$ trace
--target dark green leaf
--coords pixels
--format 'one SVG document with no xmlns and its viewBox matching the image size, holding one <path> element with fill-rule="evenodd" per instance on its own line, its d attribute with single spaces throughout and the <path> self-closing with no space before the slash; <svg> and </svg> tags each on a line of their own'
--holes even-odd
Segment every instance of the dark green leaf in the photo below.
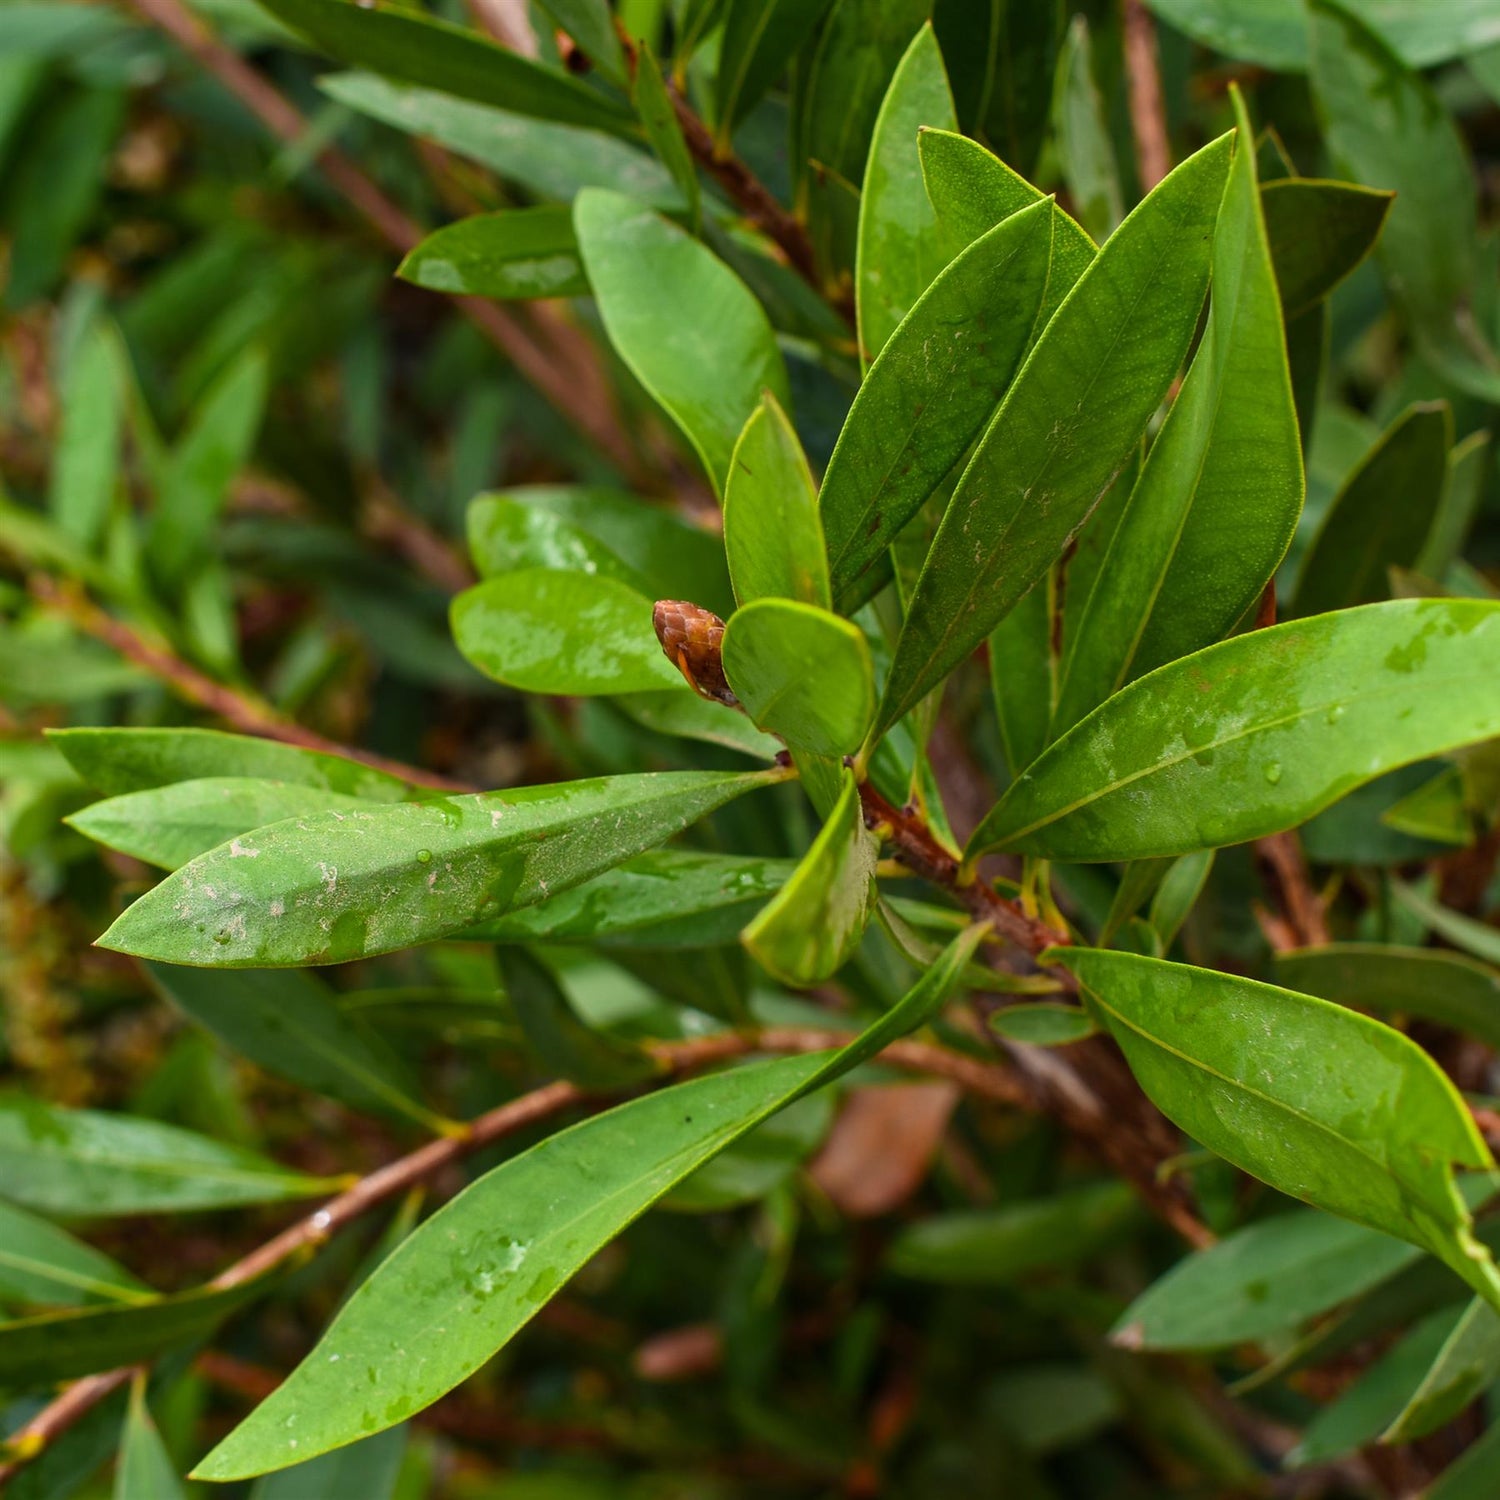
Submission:
<svg viewBox="0 0 1500 1500">
<path fill-rule="evenodd" d="M 100 1302 L 133 1303 L 153 1295 L 139 1280 L 105 1254 L 40 1218 L 0 1200 L 0 1303 L 12 1306 L 68 1306 Z"/>
<path fill-rule="evenodd" d="M 126 354 L 114 326 L 100 319 L 90 326 L 70 361 L 61 395 L 61 425 L 53 457 L 48 499 L 49 509 L 58 527 L 85 549 L 93 549 L 110 514 L 120 476 L 120 439 L 125 403 Z"/>
<path fill-rule="evenodd" d="M 682 193 L 688 207 L 689 225 L 695 234 L 699 232 L 701 216 L 701 193 L 696 166 L 687 144 L 657 58 L 648 43 L 642 41 L 637 50 L 637 67 L 634 88 L 635 105 L 651 144 Z"/>
<path fill-rule="evenodd" d="M 1095 1033 L 1098 1029 L 1086 1011 L 1077 1006 L 1056 1002 L 1035 1002 L 1014 1005 L 992 1012 L 989 1018 L 989 1026 L 996 1034 L 1009 1041 L 1036 1046 L 1058 1046 L 1072 1043 Z"/>
<path fill-rule="evenodd" d="M 1473 821 L 1466 803 L 1463 772 L 1456 766 L 1450 766 L 1399 800 L 1382 813 L 1380 820 L 1383 825 L 1411 837 L 1456 845 L 1466 845 L 1472 842 L 1474 835 Z"/>
<path fill-rule="evenodd" d="M 1281 301 L 1288 323 L 1322 301 L 1360 265 L 1378 241 L 1394 195 L 1340 182 L 1292 178 L 1264 184 L 1259 194 Z"/>
<path fill-rule="evenodd" d="M 717 78 L 717 106 L 721 138 L 728 140 L 737 124 L 780 78 L 795 55 L 811 35 L 828 6 L 828 0 L 729 0 L 719 52 L 720 61 Z"/>
<path fill-rule="evenodd" d="M 1416 564 L 1416 572 L 1441 583 L 1461 553 L 1482 501 L 1486 483 L 1492 468 L 1489 431 L 1482 430 L 1472 433 L 1453 448 L 1449 456 L 1448 482 L 1437 514 Z"/>
<path fill-rule="evenodd" d="M 1397 881 L 1391 885 L 1392 893 L 1400 904 L 1419 919 L 1424 926 L 1453 945 L 1492 966 L 1500 965 L 1500 931 L 1489 924 L 1464 915 L 1427 898 L 1412 887 Z"/>
<path fill-rule="evenodd" d="M 614 82 L 623 82 L 626 76 L 626 63 L 608 0 L 541 0 L 542 8 L 568 33 L 597 68 Z"/>
<path fill-rule="evenodd" d="M 501 299 L 537 299 L 588 295 L 589 287 L 580 260 L 569 209 L 559 204 L 470 216 L 429 235 L 405 257 L 396 273 L 407 281 L 437 292 Z"/>
<path fill-rule="evenodd" d="M 1500 1316 L 1483 1298 L 1475 1298 L 1462 1314 L 1431 1365 L 1397 1417 L 1382 1436 L 1383 1442 L 1400 1443 L 1427 1435 L 1448 1424 L 1500 1377 Z"/>
<path fill-rule="evenodd" d="M 251 1491 L 250 1500 L 333 1500 L 337 1497 L 357 1497 L 361 1500 L 396 1500 L 409 1434 L 408 1428 L 403 1424 L 259 1480 Z"/>
</svg>

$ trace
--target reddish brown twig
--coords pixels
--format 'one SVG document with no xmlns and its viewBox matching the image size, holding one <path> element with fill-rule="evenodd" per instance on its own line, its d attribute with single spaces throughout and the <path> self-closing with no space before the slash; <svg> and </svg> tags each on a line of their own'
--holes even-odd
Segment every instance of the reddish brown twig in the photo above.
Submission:
<svg viewBox="0 0 1500 1500">
<path fill-rule="evenodd" d="M 1127 74 L 1129 106 L 1142 191 L 1149 193 L 1171 170 L 1171 155 L 1158 61 L 1154 21 L 1142 0 L 1123 0 L 1123 39 Z"/>
</svg>

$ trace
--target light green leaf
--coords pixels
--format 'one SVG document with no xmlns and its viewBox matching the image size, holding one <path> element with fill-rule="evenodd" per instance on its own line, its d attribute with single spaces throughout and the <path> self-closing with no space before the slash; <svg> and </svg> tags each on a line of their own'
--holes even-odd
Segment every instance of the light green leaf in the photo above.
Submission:
<svg viewBox="0 0 1500 1500">
<path fill-rule="evenodd" d="M 665 841 L 694 821 L 746 792 L 784 776 L 773 770 L 748 773 L 686 772 L 618 776 L 369 808 L 355 813 L 327 812 L 274 824 L 240 841 L 239 855 L 221 846 L 175 873 L 130 906 L 100 940 L 102 946 L 162 961 L 219 968 L 282 967 L 338 962 L 445 937 L 567 889 Z"/>
<path fill-rule="evenodd" d="M 144 1380 L 137 1380 L 133 1387 L 116 1467 L 113 1500 L 182 1500 L 183 1492 L 176 1469 L 146 1405 Z"/>
<path fill-rule="evenodd" d="M 586 296 L 590 289 L 580 261 L 570 210 L 559 204 L 476 215 L 457 221 L 429 235 L 407 255 L 395 273 L 414 284 L 439 292 L 504 300 Z"/>
<path fill-rule="evenodd" d="M 332 809 L 349 811 L 368 805 L 360 799 L 318 788 L 252 778 L 217 777 L 190 780 L 127 794 L 93 803 L 65 819 L 69 826 L 98 843 L 167 870 L 175 870 L 207 851 L 260 827 L 290 817 Z"/>
<path fill-rule="evenodd" d="M 1446 401 L 1411 405 L 1384 433 L 1351 474 L 1332 503 L 1300 570 L 1294 601 L 1298 615 L 1313 615 L 1389 597 L 1388 569 L 1413 566 L 1422 551 L 1440 509 L 1447 480 L 1448 453 L 1452 442 L 1452 416 Z"/>
<path fill-rule="evenodd" d="M 1049 954 L 1073 973 L 1121 1047 L 1140 1086 L 1163 1113 L 1193 1139 L 1279 1191 L 1427 1249 L 1494 1305 L 1500 1305 L 1500 1273 L 1472 1231 L 1471 1217 L 1453 1179 L 1453 1165 L 1492 1169 L 1493 1162 L 1467 1108 L 1447 1077 L 1414 1042 L 1384 1025 L 1325 1001 L 1235 976 L 1128 954 L 1082 949 L 1053 949 Z"/>
<path fill-rule="evenodd" d="M 1342 182 L 1291 178 L 1263 184 L 1260 191 L 1261 207 L 1285 318 L 1290 322 L 1320 303 L 1362 263 L 1378 241 L 1393 201 L 1393 194 Z"/>
<path fill-rule="evenodd" d="M 1213 225 L 1229 165 L 1230 136 L 1222 137 L 1178 167 L 1131 214 L 1068 294 L 1020 370 L 953 495 L 908 609 L 876 723 L 882 733 L 930 691 L 991 632 L 1061 553 L 1128 458 L 1178 370 L 1193 334 L 1209 274 Z"/>
<path fill-rule="evenodd" d="M 492 42 L 481 33 L 407 10 L 365 8 L 351 0 L 258 0 L 262 5 L 329 55 L 341 61 L 399 81 L 551 122 L 622 133 L 633 130 L 632 114 L 622 105 L 565 73 L 538 64 Z"/>
<path fill-rule="evenodd" d="M 93 1217 L 214 1208 L 316 1196 L 343 1184 L 294 1172 L 255 1154 L 172 1126 L 123 1115 L 50 1106 L 31 1099 L 12 1096 L 0 1102 L 0 1178 L 10 1199 L 47 1215 Z"/>
<path fill-rule="evenodd" d="M 831 607 L 828 567 L 815 484 L 796 433 L 774 396 L 767 392 L 748 420 L 735 447 L 724 492 L 724 544 L 737 601 L 743 605 L 765 596 L 797 600 L 826 609 Z"/>
<path fill-rule="evenodd" d="M 423 1106 L 405 1063 L 376 1035 L 363 1029 L 341 1011 L 329 990 L 311 975 L 299 972 L 252 971 L 217 973 L 172 965 L 147 964 L 148 971 L 169 1000 L 191 1020 L 270 1073 L 359 1110 L 412 1119 L 432 1130 L 444 1131 L 448 1123 Z"/>
<path fill-rule="evenodd" d="M 108 1256 L 43 1219 L 0 1200 L 0 1303 L 12 1306 L 69 1306 L 100 1302 L 134 1303 L 154 1295 L 135 1277 Z"/>
<path fill-rule="evenodd" d="M 814 755 L 841 756 L 854 753 L 862 743 L 874 709 L 873 669 L 868 644 L 861 630 L 851 622 L 810 605 L 784 599 L 763 598 L 737 611 L 727 623 L 722 644 L 723 667 L 730 684 L 756 726 L 785 738 L 794 748 Z"/>
<path fill-rule="evenodd" d="M 1051 736 L 1056 738 L 1132 678 L 1227 635 L 1275 574 L 1298 523 L 1304 488 L 1301 449 L 1276 284 L 1261 216 L 1248 117 L 1235 94 L 1239 139 L 1213 242 L 1213 290 L 1207 331 L 1115 530 L 1084 610 L 1069 638 Z"/>
<path fill-rule="evenodd" d="M 663 654 L 652 626 L 652 599 L 604 574 L 529 568 L 493 577 L 457 596 L 449 607 L 454 639 L 464 656 L 489 677 L 528 692 L 581 695 L 642 692 L 683 687 L 683 678 Z"/>
<path fill-rule="evenodd" d="M 1055 142 L 1065 182 L 1083 224 L 1093 238 L 1102 243 L 1124 218 L 1124 204 L 1117 163 L 1104 116 L 1103 103 L 1094 80 L 1088 20 L 1082 15 L 1074 15 L 1058 59 L 1052 109 Z"/>
<path fill-rule="evenodd" d="M 865 826 L 859 788 L 852 771 L 844 767 L 839 801 L 793 875 L 743 932 L 742 941 L 751 954 L 774 976 L 793 987 L 821 983 L 838 971 L 854 951 L 873 912 L 877 893 L 875 883 L 878 843 Z"/>
<path fill-rule="evenodd" d="M 998 846 L 1062 860 L 1121 860 L 1182 853 L 1237 843 L 1298 824 L 1355 788 L 1399 766 L 1500 734 L 1500 604 L 1467 600 L 1402 600 L 1315 617 L 1235 637 L 1136 680 L 1057 741 L 1012 786 L 970 839 L 970 856 Z"/>
<path fill-rule="evenodd" d="M 624 54 L 615 27 L 613 15 L 606 0 L 540 0 L 542 7 L 562 29 L 568 33 L 600 72 L 616 83 L 624 82 L 627 72 Z"/>
<path fill-rule="evenodd" d="M 883 348 L 858 391 L 825 474 L 819 500 L 836 596 L 842 609 L 871 592 L 874 565 L 938 486 L 995 411 L 1031 339 L 1048 280 L 1053 210 L 1042 200 L 988 229 L 938 276 Z"/>
<path fill-rule="evenodd" d="M 722 494 L 734 445 L 765 389 L 790 406 L 786 373 L 769 321 L 759 302 L 734 272 L 692 236 L 640 204 L 616 192 L 589 187 L 579 194 L 574 207 L 574 222 L 584 263 L 611 344 L 649 393 L 666 409 L 691 443 L 717 492 Z"/>
<path fill-rule="evenodd" d="M 1393 1443 L 1408 1442 L 1438 1430 L 1456 1417 L 1500 1377 L 1500 1316 L 1482 1297 L 1476 1297 L 1461 1315 L 1421 1381 L 1389 1428 L 1382 1435 L 1382 1442 Z"/>
<path fill-rule="evenodd" d="M 120 436 L 123 423 L 126 387 L 126 353 L 113 325 L 98 319 L 87 329 L 69 364 L 61 394 L 61 424 L 53 456 L 47 505 L 59 529 L 85 549 L 93 549 L 109 516 L 120 475 Z"/>
<path fill-rule="evenodd" d="M 893 75 L 874 128 L 860 202 L 855 283 L 860 356 L 864 366 L 874 360 L 949 258 L 924 184 L 917 137 L 924 127 L 957 132 L 957 121 L 941 54 L 930 21 L 918 31 Z"/>
<path fill-rule="evenodd" d="M 636 57 L 637 66 L 633 92 L 636 109 L 653 148 L 679 188 L 688 206 L 688 226 L 697 235 L 701 221 L 701 192 L 696 165 L 687 144 L 657 58 L 649 43 L 643 40 L 638 46 Z"/>
<path fill-rule="evenodd" d="M 227 1480 L 281 1468 L 383 1429 L 424 1408 L 481 1366 L 542 1308 L 580 1267 L 674 1185 L 777 1111 L 865 1061 L 891 1041 L 924 1023 L 948 997 L 983 931 L 973 927 L 961 935 L 900 1003 L 840 1051 L 752 1065 L 662 1090 L 557 1133 L 483 1177 L 414 1232 L 350 1298 L 315 1350 L 265 1402 L 203 1461 L 194 1477 Z M 287 1415 L 296 1417 L 295 1435 L 284 1425 Z"/>
</svg>

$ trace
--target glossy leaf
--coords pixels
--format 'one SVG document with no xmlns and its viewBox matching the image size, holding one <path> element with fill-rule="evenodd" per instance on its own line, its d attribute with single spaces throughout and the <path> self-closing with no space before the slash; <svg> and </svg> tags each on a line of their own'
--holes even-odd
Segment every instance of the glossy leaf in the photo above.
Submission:
<svg viewBox="0 0 1500 1500">
<path fill-rule="evenodd" d="M 744 947 L 774 976 L 792 986 L 814 985 L 832 976 L 853 953 L 874 910 L 876 897 L 875 872 L 879 843 L 865 826 L 859 789 L 852 772 L 845 767 L 839 801 L 793 875 L 743 932 Z"/>
<path fill-rule="evenodd" d="M 1073 972 L 1121 1047 L 1142 1089 L 1173 1123 L 1218 1155 L 1287 1194 L 1429 1250 L 1490 1302 L 1500 1306 L 1500 1273 L 1472 1232 L 1470 1215 L 1453 1181 L 1453 1165 L 1492 1168 L 1489 1152 L 1454 1086 L 1422 1050 L 1399 1032 L 1325 1001 L 1242 978 L 1129 954 L 1080 949 L 1054 949 L 1051 955 Z"/>
<path fill-rule="evenodd" d="M 1404 599 L 1295 622 L 1233 638 L 1136 680 L 1055 743 L 1019 778 L 970 839 L 970 855 L 997 846 L 1064 860 L 1120 860 L 1175 854 L 1236 843 L 1296 825 L 1360 785 L 1396 767 L 1500 733 L 1500 695 L 1493 689 L 1500 662 L 1500 606 L 1478 601 Z"/>
<path fill-rule="evenodd" d="M 742 605 L 767 597 L 797 600 L 827 609 L 831 604 L 827 559 L 817 500 L 817 490 L 797 435 L 777 400 L 768 391 L 749 418 L 735 446 L 724 491 L 724 544 L 737 602 Z"/>
<path fill-rule="evenodd" d="M 895 654 L 876 726 L 882 731 L 901 717 L 970 653 L 1031 588 L 1077 531 L 1136 445 L 1187 351 L 1208 279 L 1213 225 L 1227 172 L 1231 137 L 1223 137 L 1181 165 L 1131 214 L 1068 294 L 1030 354 L 959 482 L 917 586 Z"/>
<path fill-rule="evenodd" d="M 769 322 L 758 300 L 731 269 L 683 230 L 620 193 L 590 187 L 577 195 L 573 218 L 582 256 L 611 344 L 642 384 L 673 418 L 693 446 L 717 492 L 723 492 L 735 441 L 767 388 L 785 407 L 790 404 L 785 369 Z"/>
<path fill-rule="evenodd" d="M 172 965 L 148 964 L 147 969 L 170 1001 L 192 1021 L 218 1037 L 227 1046 L 272 1074 L 359 1110 L 412 1119 L 429 1128 L 443 1129 L 446 1123 L 422 1105 L 404 1062 L 376 1036 L 364 1030 L 340 1010 L 331 993 L 314 976 L 299 972 L 254 971 L 218 973 Z"/>
<path fill-rule="evenodd" d="M 219 968 L 280 967 L 339 962 L 447 936 L 574 886 L 670 838 L 701 816 L 784 773 L 681 772 L 610 777 L 371 808 L 352 814 L 328 812 L 274 824 L 241 841 L 238 855 L 222 846 L 175 873 L 130 906 L 100 940 L 104 946 L 161 961 Z"/>
<path fill-rule="evenodd" d="M 649 43 L 642 41 L 637 48 L 633 95 L 637 111 L 653 148 L 681 191 L 688 206 L 689 226 L 695 234 L 699 232 L 701 217 L 701 192 L 696 166 L 686 142 L 659 62 Z"/>
<path fill-rule="evenodd" d="M 393 1425 L 434 1401 L 478 1368 L 523 1327 L 589 1258 L 688 1174 L 780 1109 L 865 1061 L 904 1032 L 923 1024 L 947 997 L 978 941 L 979 928 L 957 938 L 942 958 L 898 1005 L 839 1052 L 760 1063 L 665 1089 L 555 1134 L 481 1178 L 414 1232 L 351 1297 L 308 1359 L 195 1470 L 196 1477 L 225 1480 L 273 1470 Z M 286 1415 L 297 1417 L 295 1438 L 285 1428 Z"/>
<path fill-rule="evenodd" d="M 86 784 L 110 796 L 206 778 L 259 778 L 336 792 L 369 801 L 394 802 L 411 795 L 412 787 L 390 774 L 342 757 L 287 745 L 275 741 L 205 729 L 79 728 L 48 731 L 48 742 L 59 750 Z"/>
<path fill-rule="evenodd" d="M 819 500 L 835 592 L 842 608 L 868 591 L 874 565 L 938 486 L 994 412 L 1030 341 L 1048 280 L 1053 211 L 1041 201 L 988 230 L 942 271 L 882 349 L 858 391 L 826 471 Z"/>
<path fill-rule="evenodd" d="M 1121 516 L 1080 619 L 1069 640 L 1051 733 L 1055 739 L 1130 679 L 1220 639 L 1255 601 L 1281 561 L 1300 516 L 1304 489 L 1301 450 L 1275 279 L 1260 209 L 1248 118 L 1236 94 L 1239 141 L 1213 240 L 1213 292 L 1207 331 Z"/>
<path fill-rule="evenodd" d="M 480 33 L 405 10 L 369 9 L 347 0 L 260 0 L 268 10 L 334 58 L 392 79 L 552 122 L 616 132 L 628 131 L 633 123 L 628 110 L 563 72 L 539 65 L 491 41 Z"/>
<path fill-rule="evenodd" d="M 134 1384 L 116 1468 L 113 1500 L 182 1500 L 183 1493 L 174 1464 L 146 1406 L 143 1380 Z"/>
<path fill-rule="evenodd" d="M 1288 323 L 1321 302 L 1362 263 L 1380 238 L 1394 195 L 1344 182 L 1291 178 L 1264 184 L 1260 191 L 1260 202 L 1283 309 Z"/>
<path fill-rule="evenodd" d="M 601 574 L 530 568 L 493 577 L 457 596 L 450 609 L 454 638 L 464 656 L 489 677 L 528 692 L 579 695 L 643 692 L 682 686 L 682 677 L 662 653 L 652 625 L 652 600 L 627 585 Z"/>
<path fill-rule="evenodd" d="M 569 210 L 559 204 L 469 216 L 432 233 L 406 255 L 396 273 L 406 280 L 433 291 L 503 300 L 587 296 L 589 287 L 581 264 Z"/>
<path fill-rule="evenodd" d="M 183 781 L 98 801 L 65 819 L 71 827 L 98 843 L 167 870 L 175 870 L 200 855 L 254 829 L 286 818 L 333 809 L 350 811 L 366 805 L 361 799 L 319 788 L 251 778 L 217 777 Z"/>
<path fill-rule="evenodd" d="M 1422 551 L 1443 498 L 1453 421 L 1446 401 L 1410 406 L 1385 432 L 1346 481 L 1330 507 L 1300 571 L 1295 598 L 1297 614 L 1311 615 L 1385 598 L 1389 595 L 1388 569 L 1413 566 Z"/>
<path fill-rule="evenodd" d="M 930 22 L 918 31 L 895 71 L 876 120 L 861 193 L 855 284 L 860 355 L 865 365 L 874 360 L 949 258 L 924 184 L 917 140 L 922 128 L 958 129 L 944 63 Z"/>
<path fill-rule="evenodd" d="M 214 1208 L 315 1196 L 339 1184 L 293 1172 L 254 1153 L 168 1125 L 124 1115 L 49 1106 L 33 1100 L 13 1097 L 0 1105 L 0 1174 L 8 1199 L 48 1215 L 90 1217 Z"/>
<path fill-rule="evenodd" d="M 785 738 L 793 747 L 814 755 L 841 756 L 854 753 L 863 741 L 874 710 L 874 681 L 868 644 L 857 626 L 822 609 L 785 599 L 765 598 L 743 607 L 730 618 L 723 637 L 723 665 L 730 684 L 756 726 Z"/>
<path fill-rule="evenodd" d="M 102 1302 L 133 1303 L 154 1295 L 135 1277 L 109 1257 L 46 1220 L 0 1200 L 0 1304 L 25 1307 L 70 1306 Z"/>
</svg>

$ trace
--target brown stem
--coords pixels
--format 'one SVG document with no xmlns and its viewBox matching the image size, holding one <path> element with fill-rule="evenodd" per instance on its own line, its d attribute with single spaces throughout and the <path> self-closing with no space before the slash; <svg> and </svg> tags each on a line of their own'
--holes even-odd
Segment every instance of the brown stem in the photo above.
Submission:
<svg viewBox="0 0 1500 1500">
<path fill-rule="evenodd" d="M 473 787 L 412 766 L 333 741 L 290 720 L 257 695 L 218 682 L 175 655 L 166 645 L 146 638 L 129 625 L 106 612 L 75 585 L 63 583 L 45 574 L 35 573 L 28 578 L 29 591 L 37 603 L 145 670 L 184 700 L 215 714 L 238 731 L 307 749 L 353 759 L 412 783 L 446 791 L 472 792 Z"/>
<path fill-rule="evenodd" d="M 574 1107 L 595 1102 L 599 1097 L 567 1082 L 553 1082 L 480 1116 L 463 1134 L 437 1139 L 382 1167 L 220 1273 L 207 1285 L 218 1290 L 238 1286 L 264 1275 L 294 1257 L 313 1252 L 341 1228 L 479 1149 Z M 799 1054 L 833 1049 L 849 1041 L 848 1034 L 800 1028 L 771 1028 L 757 1033 L 729 1034 L 660 1045 L 652 1049 L 663 1068 L 662 1081 L 752 1052 Z M 132 1378 L 136 1367 L 126 1367 L 75 1381 L 3 1445 L 6 1461 L 0 1464 L 0 1489 L 57 1437 Z M 1009 1107 L 1028 1107 L 1027 1090 L 1009 1071 L 930 1044 L 901 1040 L 878 1054 L 885 1064 L 950 1079 L 976 1096 Z"/>
<path fill-rule="evenodd" d="M 1143 193 L 1151 191 L 1171 170 L 1171 154 L 1158 61 L 1154 21 L 1142 0 L 1123 0 L 1123 37 L 1128 85 L 1129 108 L 1136 145 L 1138 172 Z"/>
</svg>

